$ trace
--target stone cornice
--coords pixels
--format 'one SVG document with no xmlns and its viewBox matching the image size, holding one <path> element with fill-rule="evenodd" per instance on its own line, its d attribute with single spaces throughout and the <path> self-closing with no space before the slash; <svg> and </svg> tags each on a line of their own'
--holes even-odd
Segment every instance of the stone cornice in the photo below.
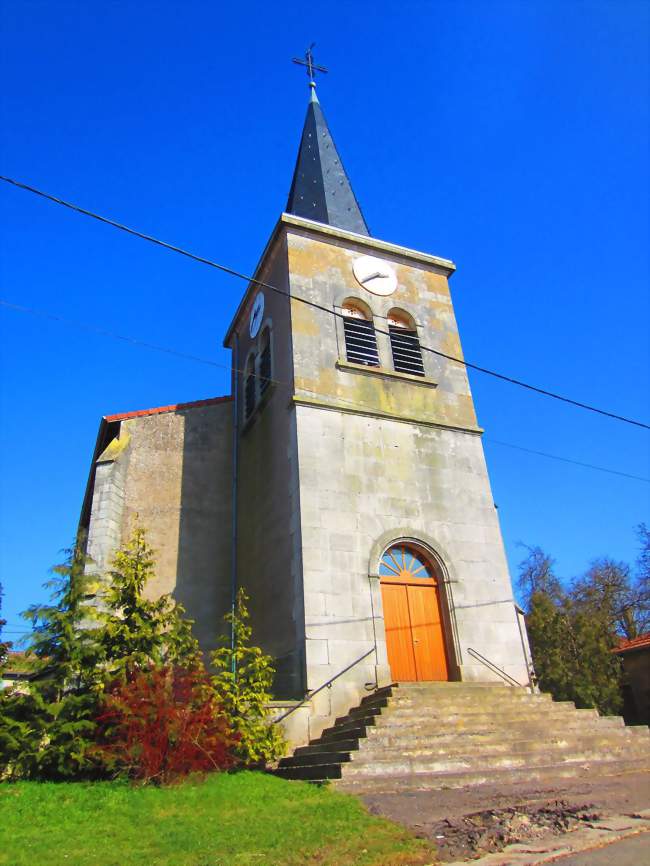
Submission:
<svg viewBox="0 0 650 866">
<path fill-rule="evenodd" d="M 291 398 L 290 405 L 300 405 L 325 410 L 372 417 L 404 423 L 459 432 L 472 435 L 483 435 L 484 429 L 479 427 L 462 427 L 442 422 L 428 420 L 416 417 L 396 414 L 378 410 L 358 408 L 334 401 L 321 400 L 296 394 Z"/>
<path fill-rule="evenodd" d="M 457 269 L 453 261 L 372 237 L 359 234 L 296 216 L 292 214 L 282 213 L 275 230 L 281 225 L 299 228 L 316 234 L 347 241 L 363 247 L 387 253 L 425 264 L 435 266 L 449 276 Z"/>
</svg>

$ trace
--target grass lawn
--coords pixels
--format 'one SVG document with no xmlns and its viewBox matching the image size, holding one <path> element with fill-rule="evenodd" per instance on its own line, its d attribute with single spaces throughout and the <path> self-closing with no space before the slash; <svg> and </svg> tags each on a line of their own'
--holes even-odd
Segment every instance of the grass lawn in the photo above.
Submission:
<svg viewBox="0 0 650 866">
<path fill-rule="evenodd" d="M 0 784 L 0 865 L 5 866 L 150 866 L 306 866 L 401 866 L 434 863 L 435 857 L 428 845 L 393 823 L 370 816 L 356 799 L 329 788 L 287 781 L 259 773 L 243 772 L 231 775 L 221 774 L 167 788 L 133 787 L 119 783 L 30 783 Z"/>
</svg>

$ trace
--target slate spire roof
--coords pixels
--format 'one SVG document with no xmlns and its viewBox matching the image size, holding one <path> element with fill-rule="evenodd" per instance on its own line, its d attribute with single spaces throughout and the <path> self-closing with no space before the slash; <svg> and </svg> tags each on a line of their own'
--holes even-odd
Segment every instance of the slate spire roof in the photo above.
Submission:
<svg viewBox="0 0 650 866">
<path fill-rule="evenodd" d="M 333 140 L 316 94 L 314 82 L 310 82 L 311 96 L 307 111 L 303 132 L 286 209 L 287 213 L 313 220 L 346 230 L 369 236 L 369 231 Z"/>
</svg>

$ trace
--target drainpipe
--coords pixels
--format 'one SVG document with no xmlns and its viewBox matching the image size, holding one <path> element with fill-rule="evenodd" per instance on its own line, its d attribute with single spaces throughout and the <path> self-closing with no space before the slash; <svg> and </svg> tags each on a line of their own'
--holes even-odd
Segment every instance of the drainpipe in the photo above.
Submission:
<svg viewBox="0 0 650 866">
<path fill-rule="evenodd" d="M 237 587 L 237 547 L 238 525 L 238 475 L 239 441 L 239 338 L 236 331 L 234 337 L 233 380 L 233 436 L 232 457 L 233 461 L 232 476 L 232 529 L 231 552 L 231 613 L 234 617 L 236 609 Z M 234 621 L 231 625 L 231 648 L 234 652 L 236 638 Z M 235 663 L 233 654 L 232 667 L 232 673 L 236 675 Z"/>
</svg>

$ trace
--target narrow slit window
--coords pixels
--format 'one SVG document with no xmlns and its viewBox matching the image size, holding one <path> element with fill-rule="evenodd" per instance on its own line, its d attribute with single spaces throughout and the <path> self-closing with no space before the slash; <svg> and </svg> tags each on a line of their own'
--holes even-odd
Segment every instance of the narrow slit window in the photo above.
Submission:
<svg viewBox="0 0 650 866">
<path fill-rule="evenodd" d="M 244 407 L 245 417 L 249 418 L 252 414 L 255 407 L 256 399 L 256 386 L 255 363 L 255 356 L 251 355 L 248 360 L 246 370 L 244 384 Z"/>
<path fill-rule="evenodd" d="M 415 324 L 411 317 L 400 311 L 393 310 L 388 315 L 387 319 L 394 367 L 395 371 L 424 377 L 425 373 L 422 358 L 422 353 Z"/>
<path fill-rule="evenodd" d="M 375 331 L 371 315 L 358 304 L 347 302 L 343 305 L 343 320 L 347 362 L 378 367 L 379 361 Z"/>
<path fill-rule="evenodd" d="M 265 394 L 271 382 L 272 370 L 270 333 L 267 327 L 263 333 L 261 340 L 261 346 L 259 360 L 259 384 L 260 398 Z"/>
</svg>

